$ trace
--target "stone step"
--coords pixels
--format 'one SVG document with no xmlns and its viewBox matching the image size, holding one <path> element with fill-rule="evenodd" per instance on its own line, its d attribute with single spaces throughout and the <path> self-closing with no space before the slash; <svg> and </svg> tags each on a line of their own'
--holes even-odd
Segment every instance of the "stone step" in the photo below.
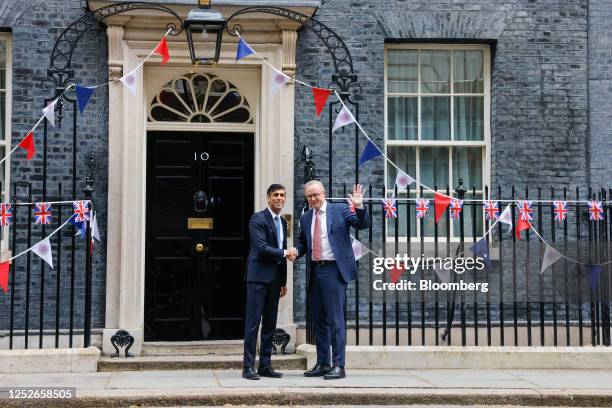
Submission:
<svg viewBox="0 0 612 408">
<path fill-rule="evenodd" d="M 232 355 L 206 355 L 204 356 L 151 356 L 128 358 L 116 358 L 104 357 L 98 360 L 98 372 L 121 371 L 165 370 L 204 369 L 242 369 L 243 365 L 242 356 Z M 295 355 L 282 355 L 278 356 L 272 355 L 272 364 L 273 368 L 281 370 L 301 370 L 306 369 L 306 357 Z"/>
<path fill-rule="evenodd" d="M 216 341 L 200 341 L 178 342 L 145 342 L 142 347 L 142 356 L 192 356 L 215 355 L 242 355 L 243 351 L 243 340 L 220 340 Z"/>
</svg>

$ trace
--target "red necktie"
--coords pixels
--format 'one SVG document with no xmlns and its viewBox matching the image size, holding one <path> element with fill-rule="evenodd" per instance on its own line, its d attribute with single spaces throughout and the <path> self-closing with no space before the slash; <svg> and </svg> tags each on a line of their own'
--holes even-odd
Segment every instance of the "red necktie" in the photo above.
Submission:
<svg viewBox="0 0 612 408">
<path fill-rule="evenodd" d="M 312 260 L 317 261 L 322 260 L 322 248 L 321 227 L 320 214 L 320 210 L 316 210 L 315 215 L 315 219 L 314 230 L 312 240 Z"/>
</svg>

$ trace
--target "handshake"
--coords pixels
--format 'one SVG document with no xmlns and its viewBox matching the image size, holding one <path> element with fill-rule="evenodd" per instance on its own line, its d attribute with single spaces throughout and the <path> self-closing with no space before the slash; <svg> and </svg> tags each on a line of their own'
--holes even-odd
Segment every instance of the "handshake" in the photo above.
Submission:
<svg viewBox="0 0 612 408">
<path fill-rule="evenodd" d="M 287 249 L 287 254 L 286 256 L 288 261 L 294 262 L 298 256 L 298 252 L 296 248 L 294 247 Z"/>
</svg>

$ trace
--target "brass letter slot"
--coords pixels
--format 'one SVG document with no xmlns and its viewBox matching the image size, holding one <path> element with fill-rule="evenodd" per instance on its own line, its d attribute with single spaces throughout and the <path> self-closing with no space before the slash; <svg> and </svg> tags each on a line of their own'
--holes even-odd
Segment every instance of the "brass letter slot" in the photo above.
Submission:
<svg viewBox="0 0 612 408">
<path fill-rule="evenodd" d="M 188 218 L 188 229 L 206 229 L 208 230 L 213 229 L 213 219 L 211 218 Z"/>
</svg>

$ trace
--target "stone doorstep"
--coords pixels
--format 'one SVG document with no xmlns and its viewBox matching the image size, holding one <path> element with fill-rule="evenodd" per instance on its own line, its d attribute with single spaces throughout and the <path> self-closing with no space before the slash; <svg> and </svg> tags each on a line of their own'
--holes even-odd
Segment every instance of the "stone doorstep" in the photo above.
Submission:
<svg viewBox="0 0 612 408">
<path fill-rule="evenodd" d="M 147 406 L 171 407 L 182 406 L 259 405 L 359 405 L 363 406 L 378 405 L 460 405 L 472 406 L 477 405 L 558 406 L 607 407 L 612 406 L 612 394 L 608 392 L 574 393 L 570 390 L 557 390 L 542 393 L 530 390 L 505 390 L 501 391 L 477 389 L 473 390 L 457 389 L 369 389 L 345 388 L 331 390 L 298 388 L 290 389 L 270 389 L 264 390 L 236 388 L 228 391 L 214 392 L 202 390 L 179 394 L 157 393 L 142 395 L 142 390 L 133 390 L 122 395 L 115 393 L 93 395 L 85 392 L 73 400 L 45 400 L 45 407 L 80 407 L 85 406 L 89 408 L 104 407 Z M 3 407 L 23 407 L 23 401 L 10 400 L 3 400 Z"/>
<path fill-rule="evenodd" d="M 492 369 L 612 369 L 612 348 L 600 347 L 516 347 L 454 346 L 346 346 L 346 369 L 442 369 L 465 368 Z M 297 347 L 296 353 L 307 358 L 307 364 L 309 368 L 316 363 L 316 349 L 314 345 L 302 344 Z"/>
<path fill-rule="evenodd" d="M 41 349 L 30 349 L 0 350 L 0 373 L 7 373 L 14 374 L 19 373 L 76 372 L 80 373 L 87 372 L 95 372 L 97 369 L 97 364 L 101 354 L 100 350 L 95 347 L 91 346 L 87 348 L 83 348 Z"/>
<path fill-rule="evenodd" d="M 219 341 L 200 341 L 178 342 L 145 342 L 142 346 L 142 356 L 185 356 L 208 355 L 243 355 L 244 345 L 243 340 L 221 340 Z"/>
<path fill-rule="evenodd" d="M 243 369 L 243 364 L 242 355 L 211 355 L 199 356 L 196 355 L 192 356 L 154 356 L 127 358 L 118 358 L 102 357 L 98 362 L 98 371 L 102 372 L 115 371 L 169 370 L 200 369 Z M 272 364 L 275 369 L 283 370 L 299 370 L 306 369 L 306 358 L 299 355 L 272 355 Z"/>
</svg>

